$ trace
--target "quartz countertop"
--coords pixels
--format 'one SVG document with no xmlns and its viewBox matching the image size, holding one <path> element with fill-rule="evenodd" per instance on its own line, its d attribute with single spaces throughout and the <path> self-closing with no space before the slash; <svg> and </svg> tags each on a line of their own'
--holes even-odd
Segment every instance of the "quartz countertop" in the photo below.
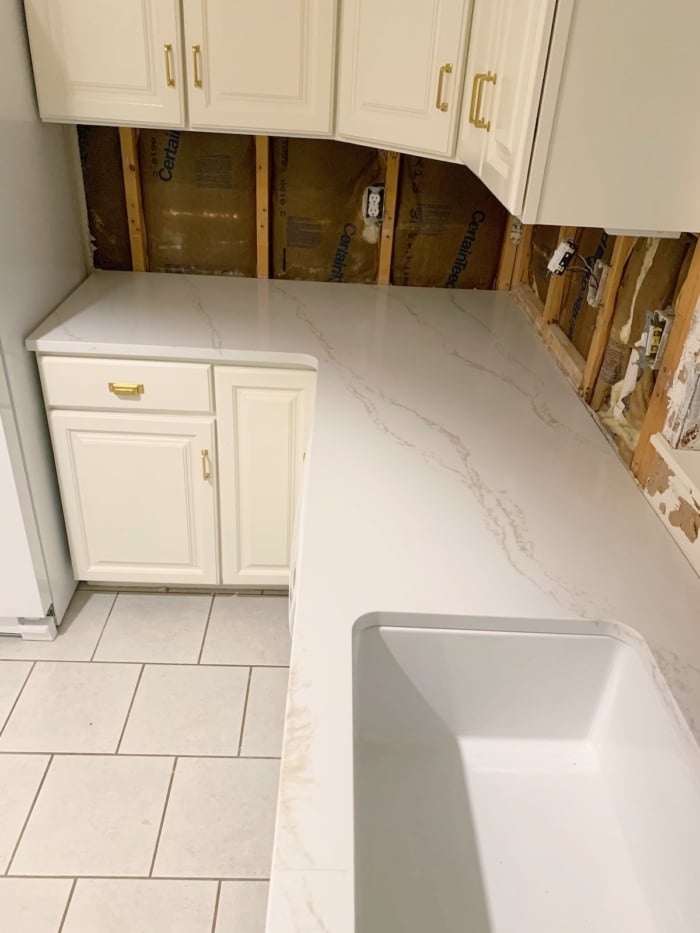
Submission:
<svg viewBox="0 0 700 933">
<path fill-rule="evenodd" d="M 100 272 L 92 276 L 27 340 L 29 349 L 49 353 L 219 361 L 318 368 L 316 407 L 304 485 L 301 546 L 297 567 L 295 624 L 268 921 L 268 933 L 349 932 L 353 930 L 353 851 L 351 645 L 353 623 L 366 612 L 381 611 L 540 619 L 551 622 L 577 620 L 622 622 L 636 629 L 648 642 L 694 735 L 700 732 L 700 582 L 512 299 L 504 293 L 253 280 L 161 274 Z"/>
</svg>

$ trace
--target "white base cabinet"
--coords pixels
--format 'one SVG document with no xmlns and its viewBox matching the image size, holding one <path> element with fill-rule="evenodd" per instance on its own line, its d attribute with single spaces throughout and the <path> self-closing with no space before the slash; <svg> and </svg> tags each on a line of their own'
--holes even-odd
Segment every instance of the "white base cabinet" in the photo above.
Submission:
<svg viewBox="0 0 700 933">
<path fill-rule="evenodd" d="M 50 419 L 57 468 L 74 569 L 78 580 L 181 584 L 217 584 L 216 496 L 211 464 L 214 447 L 214 419 L 210 417 L 188 417 L 52 411 Z"/>
<path fill-rule="evenodd" d="M 224 584 L 285 585 L 289 582 L 289 565 L 295 510 L 312 411 L 314 375 L 308 372 L 226 367 L 215 367 L 215 389 L 218 425 L 218 459 L 220 476 L 222 579 Z"/>
<path fill-rule="evenodd" d="M 183 585 L 287 586 L 295 510 L 312 415 L 315 375 L 312 371 L 194 363 L 41 355 L 40 366 L 67 531 L 76 579 L 94 582 Z"/>
</svg>

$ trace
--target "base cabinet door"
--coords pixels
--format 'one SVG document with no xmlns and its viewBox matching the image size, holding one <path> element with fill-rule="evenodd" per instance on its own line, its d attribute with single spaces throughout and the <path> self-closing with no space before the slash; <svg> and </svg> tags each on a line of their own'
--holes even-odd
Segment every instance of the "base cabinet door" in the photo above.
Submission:
<svg viewBox="0 0 700 933">
<path fill-rule="evenodd" d="M 183 125 L 183 94 L 179 2 L 172 0 L 24 0 L 39 107 L 43 119 L 56 121 L 178 127 Z"/>
<path fill-rule="evenodd" d="M 296 501 L 298 496 L 306 442 L 310 427 L 315 379 L 315 373 L 299 370 L 278 370 L 259 368 L 215 367 L 215 386 L 218 429 L 222 583 L 267 586 L 288 586 L 290 555 Z"/>
<path fill-rule="evenodd" d="M 193 129 L 235 129 L 239 131 L 329 135 L 332 130 L 332 109 L 334 85 L 336 0 L 258 0 L 246 3 L 232 3 L 227 0 L 189 0 L 183 5 L 188 65 L 188 92 L 190 123 Z"/>
<path fill-rule="evenodd" d="M 214 418 L 54 411 L 49 415 L 64 512 L 76 577 L 83 580 L 175 584 L 213 584 L 218 582 L 214 430 Z"/>
</svg>

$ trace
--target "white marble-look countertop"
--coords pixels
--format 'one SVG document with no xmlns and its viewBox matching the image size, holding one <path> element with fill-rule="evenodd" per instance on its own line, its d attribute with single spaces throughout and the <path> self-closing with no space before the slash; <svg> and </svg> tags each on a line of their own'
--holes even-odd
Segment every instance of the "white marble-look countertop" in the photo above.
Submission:
<svg viewBox="0 0 700 933">
<path fill-rule="evenodd" d="M 93 276 L 29 338 L 28 348 L 42 352 L 318 366 L 317 398 L 303 509 L 303 541 L 297 575 L 297 603 L 268 924 L 269 933 L 348 932 L 353 930 L 353 855 L 351 637 L 354 620 L 370 611 L 441 613 L 561 620 L 615 620 L 632 626 L 647 640 L 695 736 L 700 732 L 700 582 L 510 297 L 499 293 L 264 281 L 175 275 L 102 272 Z"/>
</svg>

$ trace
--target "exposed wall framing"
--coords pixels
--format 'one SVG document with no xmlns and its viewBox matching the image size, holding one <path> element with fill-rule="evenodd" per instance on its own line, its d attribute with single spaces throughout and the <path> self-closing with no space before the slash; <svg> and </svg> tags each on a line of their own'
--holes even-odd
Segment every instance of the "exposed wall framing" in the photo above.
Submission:
<svg viewBox="0 0 700 933">
<path fill-rule="evenodd" d="M 688 234 L 671 240 L 622 236 L 611 238 L 594 231 L 532 227 L 524 229 L 512 281 L 512 294 L 542 337 L 564 373 L 583 398 L 598 414 L 602 427 L 610 432 L 621 454 L 640 483 L 644 486 L 658 457 L 651 438 L 662 431 L 668 416 L 668 398 L 673 379 L 687 379 L 687 374 L 677 372 L 694 313 L 700 316 L 700 248 Z M 567 289 L 568 272 L 559 277 L 546 273 L 546 264 L 556 245 L 564 238 L 573 240 L 579 248 L 582 241 L 599 242 L 598 253 L 609 266 L 600 306 L 595 313 L 595 324 L 584 356 L 560 326 L 564 303 L 571 298 L 571 289 Z M 665 351 L 658 371 L 640 357 L 639 376 L 635 371 L 634 347 L 642 347 L 641 337 L 645 316 L 662 311 L 667 317 Z M 613 377 L 603 367 L 608 357 L 617 364 Z"/>
<path fill-rule="evenodd" d="M 327 140 L 102 127 L 80 127 L 84 179 L 97 268 L 127 269 L 371 283 L 490 289 L 499 275 L 502 287 L 510 287 L 509 270 L 517 246 L 505 238 L 507 212 L 482 183 L 464 166 Z M 378 192 L 383 193 L 383 217 L 377 220 L 367 208 L 370 196 L 375 205 Z M 504 242 L 512 252 L 499 266 Z M 117 164 L 110 155 L 116 146 Z"/>
<path fill-rule="evenodd" d="M 147 271 L 149 267 L 140 177 L 138 147 L 138 130 L 131 128 L 120 127 L 119 134 L 121 149 L 123 178 L 128 221 L 132 265 L 133 271 Z"/>
<path fill-rule="evenodd" d="M 270 176 L 269 151 L 269 136 L 256 136 L 256 212 L 257 278 L 269 278 L 270 260 L 269 250 L 270 232 L 269 216 L 270 194 L 269 188 Z"/>
</svg>

